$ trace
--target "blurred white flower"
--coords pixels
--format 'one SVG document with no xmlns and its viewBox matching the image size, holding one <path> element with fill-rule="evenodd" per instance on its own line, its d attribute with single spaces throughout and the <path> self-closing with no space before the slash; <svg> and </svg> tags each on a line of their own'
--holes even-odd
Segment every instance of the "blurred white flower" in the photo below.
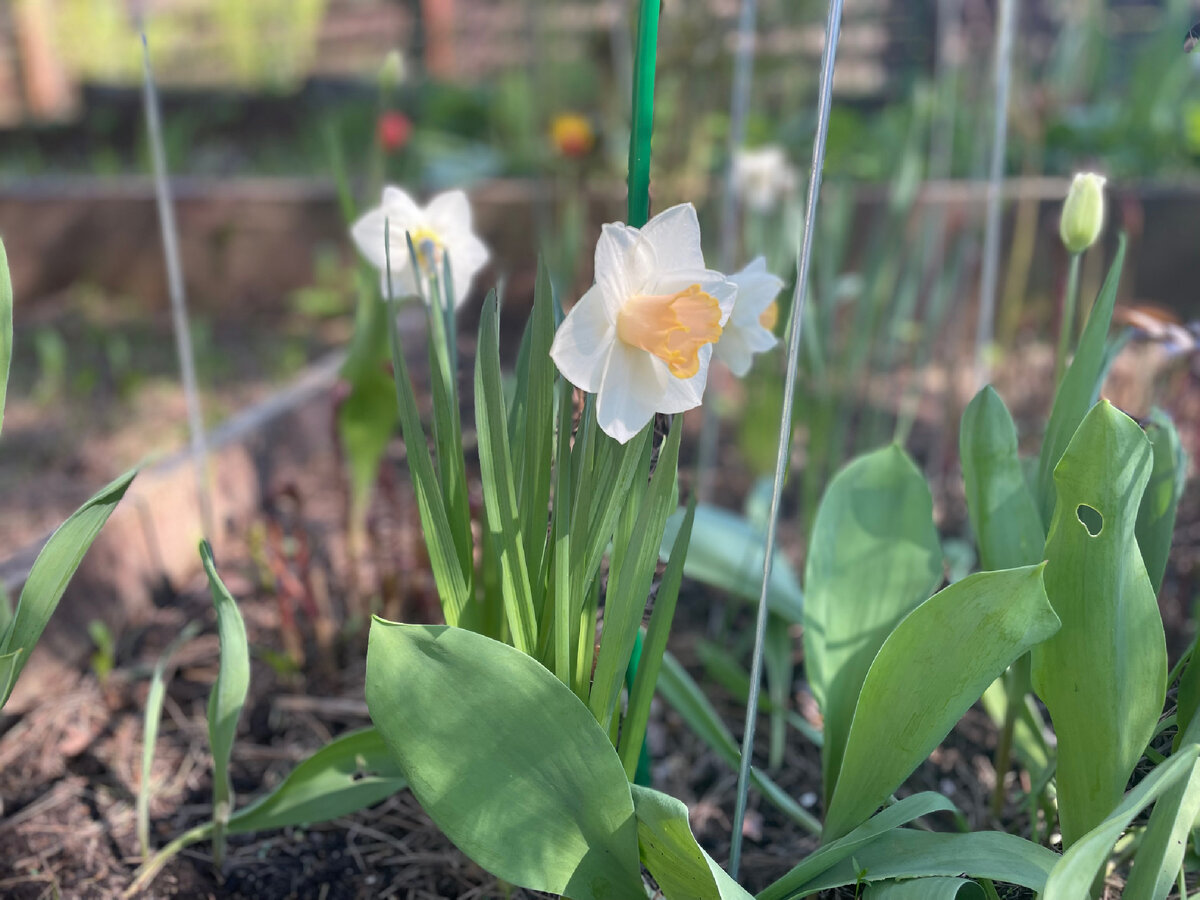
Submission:
<svg viewBox="0 0 1200 900">
<path fill-rule="evenodd" d="M 735 190 L 749 209 L 758 212 L 769 212 L 777 206 L 781 199 L 794 191 L 797 181 L 796 172 L 788 162 L 782 146 L 771 144 L 753 150 L 743 149 L 735 151 L 732 163 L 732 176 Z"/>
<path fill-rule="evenodd" d="M 488 261 L 490 252 L 472 229 L 471 208 L 466 194 L 459 189 L 434 196 L 425 208 L 421 208 L 406 191 L 388 185 L 383 191 L 381 206 L 369 211 L 353 224 L 350 233 L 363 256 L 381 272 L 381 293 L 386 299 L 388 292 L 385 251 L 385 221 L 390 239 L 391 292 L 395 299 L 422 293 L 432 297 L 431 280 L 441 274 L 448 254 L 455 296 L 454 305 L 459 306 L 468 295 L 472 280 Z M 419 273 L 413 271 L 406 235 L 410 235 L 416 251 Z"/>
<path fill-rule="evenodd" d="M 625 444 L 658 413 L 679 413 L 701 404 L 711 355 L 733 308 L 737 287 L 723 275 L 705 267 L 696 212 L 690 203 L 661 212 L 640 229 L 618 223 L 604 225 L 595 253 L 595 282 L 568 314 L 556 333 L 550 354 L 564 377 L 582 390 L 597 394 L 597 416 L 600 427 L 615 440 Z"/>
<path fill-rule="evenodd" d="M 767 271 L 765 259 L 761 255 L 739 272 L 728 277 L 737 286 L 738 292 L 732 314 L 714 351 L 716 356 L 738 377 L 743 377 L 749 372 L 754 354 L 768 351 L 779 342 L 773 331 L 778 321 L 777 295 L 784 286 L 783 280 Z"/>
</svg>

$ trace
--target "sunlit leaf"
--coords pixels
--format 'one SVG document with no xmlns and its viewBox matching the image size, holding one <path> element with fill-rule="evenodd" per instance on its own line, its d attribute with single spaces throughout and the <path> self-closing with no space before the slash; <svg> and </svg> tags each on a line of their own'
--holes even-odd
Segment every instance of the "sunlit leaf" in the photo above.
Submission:
<svg viewBox="0 0 1200 900">
<path fill-rule="evenodd" d="M 1059 633 L 1033 650 L 1033 685 L 1050 712 L 1058 742 L 1057 788 L 1064 846 L 1068 848 L 1105 818 L 1120 801 L 1124 788 L 1153 731 L 1163 708 L 1167 668 L 1164 629 L 1134 534 L 1137 511 L 1151 467 L 1151 447 L 1137 424 L 1106 402 L 1098 403 L 1084 419 L 1054 472 L 1058 498 L 1046 545 L 1046 592 L 1063 625 Z"/>
<path fill-rule="evenodd" d="M 1192 828 L 1200 814 L 1200 762 L 1195 762 L 1189 774 L 1180 775 L 1156 802 L 1147 827 L 1137 851 L 1132 871 L 1126 883 L 1125 896 L 1151 900 L 1164 900 L 1175 885 L 1177 876 L 1182 864 Z"/>
<path fill-rule="evenodd" d="M 6 687 L 0 682 L 0 709 L 7 701 L 15 683 L 86 552 L 125 493 L 136 474 L 136 470 L 120 476 L 89 499 L 56 530 L 39 553 L 23 588 L 16 608 L 0 643 L 0 657 L 20 651 L 13 659 L 11 676 Z"/>
<path fill-rule="evenodd" d="M 961 878 L 945 877 L 930 877 L 868 884 L 863 894 L 864 900 L 984 900 L 985 896 L 983 889 L 976 882 Z"/>
<path fill-rule="evenodd" d="M 1178 432 L 1171 418 L 1161 409 L 1153 409 L 1146 432 L 1153 449 L 1153 461 L 1151 475 L 1139 507 L 1137 516 L 1136 535 L 1153 589 L 1157 595 L 1161 588 L 1174 533 L 1177 508 L 1185 486 L 1188 464 L 1187 455 L 1182 446 Z"/>
<path fill-rule="evenodd" d="M 901 447 L 893 445 L 855 459 L 833 478 L 820 504 L 810 540 L 805 581 L 804 640 L 806 676 L 824 715 L 823 777 L 827 804 L 832 795 L 862 683 L 881 645 L 899 621 L 931 594 L 943 577 L 941 548 L 932 518 L 932 499 L 925 480 Z"/>
<path fill-rule="evenodd" d="M 630 790 L 622 765 L 605 732 L 574 693 L 532 658 L 510 647 L 473 632 L 441 626 L 399 625 L 376 620 L 372 624 L 367 662 L 366 698 L 373 719 L 419 802 L 444 833 L 466 854 L 491 873 L 515 885 L 585 900 L 641 895 L 635 818 Z"/>
<path fill-rule="evenodd" d="M 1040 566 L 978 573 L 939 592 L 908 615 L 886 639 L 866 676 L 847 740 L 841 769 L 826 816 L 825 838 L 838 838 L 865 821 L 935 748 L 982 693 L 1013 661 L 1057 631 L 1059 622 L 1046 597 Z"/>
</svg>

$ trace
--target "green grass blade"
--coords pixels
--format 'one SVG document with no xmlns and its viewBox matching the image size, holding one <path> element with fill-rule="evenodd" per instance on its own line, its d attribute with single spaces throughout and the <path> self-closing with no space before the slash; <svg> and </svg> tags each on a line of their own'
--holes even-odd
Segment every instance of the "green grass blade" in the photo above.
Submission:
<svg viewBox="0 0 1200 900">
<path fill-rule="evenodd" d="M 8 381 L 10 372 L 13 332 L 12 325 L 13 293 L 6 252 L 3 241 L 0 239 L 0 430 L 2 430 Z"/>
<path fill-rule="evenodd" d="M 628 708 L 622 728 L 619 751 L 627 776 L 633 781 L 645 737 L 651 704 L 679 594 L 696 505 L 693 497 L 687 507 L 658 590 L 635 680 L 629 696 Z"/>
<path fill-rule="evenodd" d="M 659 454 L 656 468 L 644 496 L 628 542 L 617 541 L 624 548 L 615 573 L 610 575 L 605 605 L 604 626 L 588 706 L 600 723 L 609 722 L 615 713 L 638 630 L 641 624 L 654 574 L 665 521 L 674 507 L 679 447 L 682 433 L 682 416 L 676 416 Z"/>
<path fill-rule="evenodd" d="M 1068 847 L 1097 825 L 1118 805 L 1129 777 L 1153 732 L 1163 707 L 1167 673 L 1165 636 L 1156 601 L 1134 534 L 1137 511 L 1151 468 L 1151 448 L 1138 425 L 1105 401 L 1096 405 L 1083 421 L 1054 471 L 1058 498 L 1047 540 L 1045 585 L 1051 603 L 1062 622 L 1062 630 L 1033 651 L 1033 686 L 1049 711 L 1058 740 L 1057 787 L 1064 848 Z"/>
<path fill-rule="evenodd" d="M 739 747 L 718 714 L 699 687 L 679 662 L 669 652 L 664 654 L 657 690 L 665 701 L 680 714 L 688 725 L 727 765 L 736 770 L 740 759 Z M 753 768 L 750 775 L 751 782 L 769 802 L 811 834 L 820 834 L 821 824 L 765 774 Z"/>
<path fill-rule="evenodd" d="M 549 353 L 555 331 L 553 291 L 545 261 L 539 257 L 530 332 L 529 357 L 529 371 L 525 400 L 525 417 L 521 428 L 522 444 L 517 457 L 520 464 L 518 488 L 520 515 L 525 538 L 525 555 L 532 565 L 538 565 L 546 551 L 546 532 L 554 451 L 554 402 L 555 368 Z"/>
<path fill-rule="evenodd" d="M 577 619 L 577 607 L 582 605 L 582 598 L 577 605 L 572 594 L 571 565 L 572 529 L 572 480 L 571 475 L 572 389 L 565 380 L 560 380 L 556 463 L 554 475 L 555 483 L 553 515 L 553 600 L 552 617 L 555 674 L 569 687 L 572 683 L 573 660 L 571 636 L 573 624 Z"/>
<path fill-rule="evenodd" d="M 514 647 L 530 655 L 535 653 L 538 633 L 532 588 L 517 508 L 516 490 L 508 440 L 507 423 L 500 371 L 497 299 L 494 290 L 485 301 L 480 324 L 475 377 L 475 398 L 481 472 L 488 527 L 496 541 L 499 552 L 503 601 Z"/>
<path fill-rule="evenodd" d="M 216 569 L 211 549 L 207 542 L 200 542 L 200 552 L 216 611 L 220 653 L 218 675 L 209 698 L 207 714 L 210 746 L 213 758 L 213 830 L 212 837 L 214 862 L 219 871 L 224 861 L 226 827 L 233 810 L 235 800 L 229 778 L 229 766 L 239 718 L 248 692 L 250 672 L 249 651 L 244 622 L 234 599 L 222 582 Z"/>
<path fill-rule="evenodd" d="M 1146 433 L 1152 445 L 1153 457 L 1151 475 L 1137 513 L 1136 536 L 1151 583 L 1156 596 L 1161 589 L 1173 536 L 1178 505 L 1184 489 L 1188 466 L 1188 457 L 1182 446 L 1177 429 L 1168 414 L 1157 408 L 1152 411 Z"/>
<path fill-rule="evenodd" d="M 0 643 L 0 656 L 6 656 L 20 650 L 20 655 L 13 658 L 11 680 L 0 695 L 0 709 L 6 703 L 18 677 L 63 595 L 69 582 L 92 543 L 125 493 L 136 474 L 135 469 L 120 476 L 89 499 L 56 530 L 39 553 L 31 569 L 12 617 Z"/>
<path fill-rule="evenodd" d="M 1106 339 L 1111 321 L 1123 265 L 1126 243 L 1123 235 L 1111 268 L 1088 318 L 1075 355 L 1057 391 L 1039 458 L 1038 481 L 1039 506 L 1043 523 L 1049 527 L 1056 496 L 1054 478 L 1055 468 L 1080 424 L 1094 403 L 1104 368 Z"/>
<path fill-rule="evenodd" d="M 144 715 L 141 775 L 137 798 L 136 813 L 138 840 L 143 859 L 148 859 L 151 853 L 149 830 L 152 768 L 164 699 L 169 678 L 167 672 L 169 661 L 180 646 L 192 639 L 199 629 L 198 622 L 189 622 L 180 633 L 168 646 L 157 660 L 152 676 L 147 696 Z"/>
<path fill-rule="evenodd" d="M 1036 503 L 1028 488 L 1018 453 L 1015 425 L 1004 403 L 991 386 L 986 386 L 974 398 L 963 413 L 960 429 L 960 450 L 967 504 L 972 528 L 976 536 L 982 567 L 986 572 L 1035 564 L 1042 558 L 1045 542 L 1045 533 Z"/>
<path fill-rule="evenodd" d="M 814 695 L 821 705 L 825 723 L 823 769 L 826 804 L 832 796 L 861 687 L 877 651 L 901 619 L 930 596 L 942 579 L 942 550 L 932 519 L 932 499 L 925 479 L 900 447 L 893 445 L 854 460 L 833 478 L 819 507 L 811 537 L 806 570 L 804 643 L 807 676 Z"/>
</svg>

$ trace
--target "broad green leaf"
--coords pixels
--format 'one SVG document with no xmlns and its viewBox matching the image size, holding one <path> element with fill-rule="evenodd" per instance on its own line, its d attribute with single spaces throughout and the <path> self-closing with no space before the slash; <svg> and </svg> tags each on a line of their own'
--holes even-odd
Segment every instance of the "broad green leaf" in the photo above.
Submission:
<svg viewBox="0 0 1200 900">
<path fill-rule="evenodd" d="M 678 501 L 675 495 L 679 449 L 682 431 L 682 416 L 676 416 L 660 451 L 654 473 L 646 490 L 628 540 L 617 541 L 624 549 L 619 555 L 614 548 L 614 568 L 610 573 L 604 612 L 604 623 L 588 706 L 600 723 L 608 723 L 615 713 L 639 627 L 643 618 L 656 567 L 664 523 Z"/>
<path fill-rule="evenodd" d="M 978 573 L 939 592 L 908 615 L 886 639 L 866 676 L 847 740 L 841 769 L 825 819 L 824 834 L 827 839 L 841 837 L 867 819 L 934 749 L 985 690 L 1015 660 L 1057 631 L 1060 622 L 1048 603 L 1040 566 Z"/>
<path fill-rule="evenodd" d="M 229 777 L 229 766 L 238 723 L 248 691 L 250 673 L 249 650 L 245 626 L 236 602 L 219 577 L 210 547 L 206 541 L 200 543 L 200 553 L 216 611 L 220 658 L 217 677 L 209 697 L 207 712 L 210 748 L 213 758 L 213 839 L 214 859 L 219 869 L 223 859 L 225 846 L 225 832 L 235 801 Z"/>
<path fill-rule="evenodd" d="M 475 381 L 476 416 L 479 439 L 479 454 L 485 505 L 487 509 L 486 523 L 499 549 L 503 603 L 514 646 L 530 655 L 536 651 L 537 626 L 531 581 L 523 544 L 506 422 L 507 418 L 502 390 L 499 357 L 498 306 L 494 290 L 485 302 L 480 322 Z"/>
<path fill-rule="evenodd" d="M 740 748 L 725 726 L 720 716 L 682 665 L 669 653 L 664 653 L 657 691 L 669 705 L 677 711 L 692 730 L 733 770 L 739 768 Z M 752 766 L 751 782 L 763 796 L 794 821 L 812 834 L 820 834 L 821 824 L 765 774 Z"/>
<path fill-rule="evenodd" d="M 945 833 L 896 828 L 854 851 L 852 855 L 794 891 L 779 896 L 779 900 L 803 897 L 836 887 L 896 879 L 936 876 L 983 878 L 1019 885 L 1040 892 L 1046 884 L 1046 879 L 1060 858 L 1058 854 L 1017 836 L 1000 832 Z"/>
<path fill-rule="evenodd" d="M 687 807 L 679 800 L 649 788 L 633 785 L 632 790 L 638 826 L 640 860 L 656 881 L 666 900 L 751 900 L 751 895 L 741 887 L 700 847 L 690 829 Z"/>
<path fill-rule="evenodd" d="M 8 381 L 11 361 L 13 293 L 6 252 L 3 243 L 0 239 L 0 430 L 2 430 Z"/>
<path fill-rule="evenodd" d="M 764 546 L 764 532 L 745 519 L 715 506 L 700 503 L 696 510 L 691 547 L 683 572 L 688 577 L 756 603 L 761 592 Z M 768 591 L 768 605 L 772 612 L 793 623 L 801 623 L 803 619 L 803 594 L 792 566 L 780 550 L 774 556 Z M 665 561 L 673 544 L 684 514 L 681 508 L 669 517 L 664 533 L 660 556 Z"/>
<path fill-rule="evenodd" d="M 982 389 L 964 411 L 960 428 L 960 448 L 967 505 L 983 568 L 989 571 L 1015 568 L 1034 564 L 1041 560 L 1045 542 L 1045 534 L 1037 506 L 1027 484 L 1018 454 L 1016 430 L 1011 417 L 1001 398 L 990 385 Z"/>
<path fill-rule="evenodd" d="M 1200 813 L 1200 762 L 1194 763 L 1190 774 L 1179 776 L 1157 801 L 1137 852 L 1132 871 L 1125 887 L 1125 896 L 1158 900 L 1164 900 L 1175 883 L 1185 855 L 1189 834 Z"/>
<path fill-rule="evenodd" d="M 966 879 L 950 877 L 930 877 L 882 882 L 869 884 L 863 894 L 864 900 L 985 900 L 985 893 L 978 883 Z"/>
<path fill-rule="evenodd" d="M 275 789 L 239 810 L 229 820 L 228 831 L 234 834 L 249 833 L 331 820 L 374 805 L 406 787 L 407 782 L 376 728 L 367 728 L 341 735 L 298 764 Z"/>
<path fill-rule="evenodd" d="M 1080 426 L 1054 472 L 1058 498 L 1046 545 L 1045 590 L 1062 623 L 1061 631 L 1033 650 L 1033 685 L 1049 712 L 1058 739 L 1057 786 L 1063 841 L 1066 848 L 1101 822 L 1118 804 L 1131 773 L 1153 732 L 1163 707 L 1167 671 L 1165 637 L 1156 601 L 1134 534 L 1137 510 L 1150 472 L 1151 452 L 1149 443 L 1136 423 L 1104 401 L 1096 405 Z"/>
<path fill-rule="evenodd" d="M 1196 763 L 1200 745 L 1189 745 L 1158 766 L 1113 809 L 1110 814 L 1087 833 L 1074 842 L 1053 868 L 1045 885 L 1044 900 L 1089 900 L 1092 885 L 1107 860 L 1114 845 L 1136 815 L 1152 802 L 1158 800 L 1179 781 L 1189 779 Z"/>
<path fill-rule="evenodd" d="M 756 900 L 778 900 L 795 895 L 796 891 L 807 882 L 811 881 L 883 834 L 907 824 L 918 818 L 938 812 L 955 812 L 955 805 L 942 795 L 931 792 L 923 792 L 902 799 L 884 809 L 845 836 L 827 843 L 811 854 L 789 872 L 760 892 Z"/>
<path fill-rule="evenodd" d="M 651 703 L 657 683 L 682 580 L 685 556 L 687 555 L 695 508 L 694 496 L 687 506 L 687 514 L 677 536 L 657 593 L 635 679 L 629 694 L 628 708 L 621 729 L 619 752 L 628 777 L 633 780 L 645 738 Z"/>
<path fill-rule="evenodd" d="M 924 478 L 901 447 L 893 445 L 855 459 L 832 479 L 818 510 L 810 541 L 805 579 L 804 642 L 807 678 L 825 717 L 825 743 L 822 756 L 825 797 L 827 805 L 837 780 L 854 710 L 867 672 L 881 645 L 899 621 L 930 595 L 942 579 L 942 549 L 932 520 L 932 498 Z"/>
<path fill-rule="evenodd" d="M 1136 536 L 1151 583 L 1156 595 L 1161 588 L 1174 532 L 1178 504 L 1183 492 L 1187 474 L 1188 460 L 1175 425 L 1168 414 L 1157 408 L 1152 410 L 1146 434 L 1152 444 L 1153 460 L 1151 475 L 1137 513 Z"/>
<path fill-rule="evenodd" d="M 0 693 L 0 709 L 7 701 L 15 683 L 86 552 L 125 493 L 136 474 L 136 469 L 120 476 L 89 499 L 54 532 L 38 555 L 22 590 L 17 606 L 0 643 L 0 657 L 20 651 L 20 655 L 15 657 L 9 682 Z"/>
<path fill-rule="evenodd" d="M 337 421 L 340 440 L 346 456 L 350 485 L 351 528 L 358 530 L 364 527 L 366 514 L 388 443 L 397 427 L 399 415 L 396 397 L 391 378 L 381 369 L 368 369 L 351 386 L 350 392 L 337 411 Z"/>
<path fill-rule="evenodd" d="M 372 623 L 367 660 L 366 699 L 373 719 L 420 804 L 443 831 L 463 852 L 491 873 L 513 884 L 583 900 L 640 896 L 641 884 L 633 803 L 624 770 L 604 731 L 573 692 L 532 658 L 511 647 L 472 632 L 441 626 L 396 625 L 377 619 Z"/>
<path fill-rule="evenodd" d="M 1062 381 L 1058 386 L 1039 457 L 1038 490 L 1039 507 L 1043 523 L 1048 526 L 1055 508 L 1056 490 L 1055 468 L 1094 402 L 1104 370 L 1106 338 L 1111 321 L 1125 255 L 1126 238 L 1122 235 L 1112 266 L 1090 313 L 1074 357 Z"/>
</svg>

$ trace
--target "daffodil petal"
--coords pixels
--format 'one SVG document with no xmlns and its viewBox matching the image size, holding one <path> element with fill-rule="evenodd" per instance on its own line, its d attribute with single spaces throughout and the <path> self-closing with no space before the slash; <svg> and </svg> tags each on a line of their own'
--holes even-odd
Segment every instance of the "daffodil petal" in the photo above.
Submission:
<svg viewBox="0 0 1200 900">
<path fill-rule="evenodd" d="M 641 230 L 641 240 L 653 248 L 657 269 L 666 272 L 681 270 L 706 270 L 701 244 L 700 229 L 695 209 L 689 202 L 670 208 L 655 216 Z"/>
<path fill-rule="evenodd" d="M 602 296 L 603 287 L 595 284 L 572 308 L 558 328 L 549 354 L 563 375 L 571 384 L 589 393 L 598 393 L 603 385 L 605 368 L 610 365 L 610 353 L 617 342 L 615 325 L 608 319 Z"/>
<path fill-rule="evenodd" d="M 465 232 L 470 233 L 472 229 L 472 212 L 467 194 L 461 190 L 451 190 L 438 194 L 432 198 L 425 209 L 423 215 L 431 228 L 442 235 L 444 239 L 448 239 L 451 233 Z"/>
<path fill-rule="evenodd" d="M 619 223 L 611 223 L 602 225 L 601 234 L 596 247 L 594 263 L 594 276 L 596 283 L 604 288 L 603 302 L 609 317 L 614 323 L 624 301 L 639 288 L 628 275 L 636 263 L 638 236 L 638 230 Z"/>
<path fill-rule="evenodd" d="M 626 349 L 615 341 L 608 364 L 603 371 L 603 381 L 597 393 L 597 421 L 603 431 L 621 444 L 626 443 L 645 427 L 659 409 L 657 405 L 654 386 L 658 378 L 653 365 L 655 358 L 643 352 Z"/>
<path fill-rule="evenodd" d="M 753 352 L 742 334 L 732 331 L 723 335 L 716 347 L 715 354 L 718 359 L 727 366 L 734 375 L 740 378 L 745 376 L 750 370 L 753 358 Z"/>
</svg>

